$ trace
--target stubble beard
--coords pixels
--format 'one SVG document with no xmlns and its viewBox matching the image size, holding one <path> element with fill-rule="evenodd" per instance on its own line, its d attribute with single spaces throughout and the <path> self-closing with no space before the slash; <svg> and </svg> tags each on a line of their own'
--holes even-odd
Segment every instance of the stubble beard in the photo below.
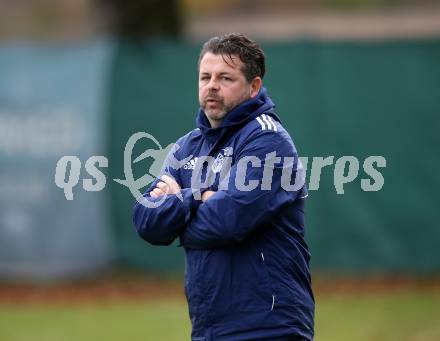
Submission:
<svg viewBox="0 0 440 341">
<path fill-rule="evenodd" d="M 228 113 L 234 109 L 237 106 L 243 102 L 249 99 L 250 97 L 244 94 L 241 98 L 234 102 L 227 105 L 224 103 L 224 99 L 216 96 L 208 96 L 210 97 L 214 97 L 217 101 L 218 99 L 219 108 L 212 109 L 208 108 L 208 105 L 206 100 L 205 99 L 201 105 L 201 107 L 209 119 L 213 121 L 220 122 L 226 117 Z"/>
</svg>

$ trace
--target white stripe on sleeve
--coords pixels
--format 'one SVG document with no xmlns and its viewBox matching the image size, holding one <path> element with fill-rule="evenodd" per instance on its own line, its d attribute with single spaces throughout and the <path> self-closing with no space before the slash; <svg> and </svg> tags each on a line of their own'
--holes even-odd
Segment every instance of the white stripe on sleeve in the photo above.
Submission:
<svg viewBox="0 0 440 341">
<path fill-rule="evenodd" d="M 260 117 L 256 117 L 257 121 L 258 121 L 262 128 L 262 130 L 266 130 L 266 126 L 265 125 Z"/>
<path fill-rule="evenodd" d="M 277 129 L 276 122 L 274 122 L 273 118 L 271 116 L 267 116 L 270 121 L 272 124 L 274 128 L 274 132 L 275 131 L 279 130 Z"/>
<path fill-rule="evenodd" d="M 267 115 L 263 114 L 260 116 L 264 119 L 263 120 L 267 125 L 269 130 L 273 130 L 271 122 L 268 120 Z"/>
</svg>

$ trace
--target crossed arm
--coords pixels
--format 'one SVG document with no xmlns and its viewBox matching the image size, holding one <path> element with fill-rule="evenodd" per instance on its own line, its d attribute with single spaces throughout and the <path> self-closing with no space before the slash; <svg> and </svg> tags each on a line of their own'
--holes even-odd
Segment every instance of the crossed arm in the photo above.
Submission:
<svg viewBox="0 0 440 341">
<path fill-rule="evenodd" d="M 175 239 L 181 235 L 193 217 L 201 203 L 205 202 L 216 192 L 212 191 L 206 191 L 202 194 L 201 201 L 195 199 L 191 188 L 181 188 L 173 177 L 168 175 L 162 175 L 149 189 L 140 200 L 136 201 L 133 210 L 133 223 L 140 237 L 152 245 L 170 245 Z"/>
<path fill-rule="evenodd" d="M 227 190 L 211 191 L 205 191 L 202 195 L 201 201 L 195 200 L 192 188 L 181 188 L 172 176 L 164 175 L 158 180 L 144 196 L 146 200 L 158 201 L 163 200 L 163 204 L 156 208 L 151 209 L 143 207 L 138 203 L 135 207 L 134 218 L 136 227 L 141 237 L 152 244 L 163 245 L 168 245 L 179 236 L 182 246 L 187 248 L 202 249 L 214 248 L 239 243 L 247 237 L 251 232 L 270 220 L 280 207 L 296 199 L 300 191 L 285 191 L 281 185 L 282 165 L 274 164 L 270 189 L 264 189 L 258 186 L 252 190 L 239 190 L 234 184 L 237 177 L 243 169 L 239 170 L 237 165 L 232 166 L 230 176 L 230 185 Z M 277 139 L 272 135 L 267 134 L 259 137 L 257 144 L 252 139 L 238 156 L 254 155 L 261 160 L 275 149 L 282 156 L 287 156 L 294 159 L 293 168 L 299 160 L 293 145 L 281 139 Z M 263 178 L 266 160 L 258 166 L 247 165 L 245 172 L 245 182 Z"/>
</svg>

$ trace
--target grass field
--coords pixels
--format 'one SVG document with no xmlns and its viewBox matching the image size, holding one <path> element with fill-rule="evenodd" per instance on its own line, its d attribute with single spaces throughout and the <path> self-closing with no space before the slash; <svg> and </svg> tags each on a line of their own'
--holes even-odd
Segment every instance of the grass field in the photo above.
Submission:
<svg viewBox="0 0 440 341">
<path fill-rule="evenodd" d="M 179 298 L 164 298 L 159 300 L 143 299 L 138 302 L 83 302 L 59 303 L 47 305 L 40 304 L 0 304 L 0 341 L 48 341 L 79 340 L 86 341 L 147 340 L 172 341 L 189 340 L 190 328 L 185 301 Z M 440 291 L 412 288 L 414 289 L 394 292 L 358 293 L 327 293 L 317 294 L 316 327 L 316 341 L 323 341 L 431 341 L 440 340 Z"/>
</svg>

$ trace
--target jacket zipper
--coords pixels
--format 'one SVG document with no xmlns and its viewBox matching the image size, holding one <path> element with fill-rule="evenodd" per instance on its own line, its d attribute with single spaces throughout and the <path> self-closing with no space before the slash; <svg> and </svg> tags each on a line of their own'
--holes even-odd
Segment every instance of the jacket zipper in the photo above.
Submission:
<svg viewBox="0 0 440 341">
<path fill-rule="evenodd" d="M 272 293 L 272 302 L 271 309 L 269 310 L 273 311 L 275 304 L 275 295 L 276 294 Z M 265 263 L 264 253 L 262 252 L 261 251 L 261 256 L 263 263 L 264 263 Z M 264 264 L 265 267 L 266 272 L 268 273 L 268 271 L 266 265 Z M 270 278 L 267 279 L 270 280 Z"/>
</svg>

